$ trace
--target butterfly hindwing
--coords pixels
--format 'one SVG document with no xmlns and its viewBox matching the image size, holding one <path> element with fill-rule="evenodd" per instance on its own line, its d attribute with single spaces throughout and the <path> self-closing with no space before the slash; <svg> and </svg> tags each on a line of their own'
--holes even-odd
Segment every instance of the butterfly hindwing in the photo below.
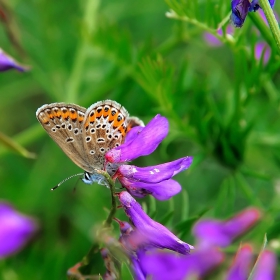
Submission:
<svg viewBox="0 0 280 280">
<path fill-rule="evenodd" d="M 90 106 L 87 110 L 85 114 L 84 126 L 83 133 L 83 137 L 84 149 L 86 153 L 87 160 L 93 168 L 104 169 L 105 158 L 104 156 L 107 151 L 122 144 L 127 130 L 127 126 L 128 112 L 121 105 L 114 101 L 108 100 L 100 101 Z"/>
</svg>

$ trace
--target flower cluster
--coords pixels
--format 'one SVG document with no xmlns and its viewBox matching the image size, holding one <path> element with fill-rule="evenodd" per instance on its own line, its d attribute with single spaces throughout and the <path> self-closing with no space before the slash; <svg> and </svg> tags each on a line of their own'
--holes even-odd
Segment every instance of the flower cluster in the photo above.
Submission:
<svg viewBox="0 0 280 280">
<path fill-rule="evenodd" d="M 181 187 L 179 183 L 171 178 L 180 172 L 189 168 L 192 162 L 192 157 L 187 156 L 174 161 L 158 165 L 141 168 L 133 165 L 127 165 L 125 163 L 141 156 L 147 155 L 153 152 L 167 135 L 169 127 L 168 120 L 160 115 L 156 115 L 145 127 L 138 126 L 133 128 L 128 134 L 124 144 L 107 152 L 105 156 L 107 162 L 120 165 L 113 178 L 118 178 L 123 187 L 125 187 L 131 195 L 141 198 L 149 194 L 160 200 L 167 200 L 181 191 Z"/>
<path fill-rule="evenodd" d="M 150 219 L 137 202 L 126 192 L 119 194 L 121 204 L 130 220 L 132 225 L 128 223 L 117 220 L 120 226 L 121 234 L 120 241 L 130 257 L 133 271 L 136 280 L 149 279 L 162 280 L 175 279 L 173 280 L 190 279 L 199 279 L 223 263 L 226 255 L 220 249 L 230 245 L 234 240 L 254 226 L 261 216 L 259 211 L 253 208 L 245 210 L 230 219 L 225 221 L 209 220 L 200 221 L 195 226 L 193 232 L 197 239 L 197 244 L 195 248 L 187 244 L 180 240 L 164 227 L 160 224 Z M 247 279 L 253 266 L 253 259 L 254 257 L 252 248 L 249 244 L 245 244 L 240 247 L 231 266 L 228 270 L 226 279 L 231 280 L 238 280 Z M 277 262 L 275 254 L 265 249 L 259 256 L 256 262 L 252 279 L 258 279 L 273 280 Z M 189 249 L 194 250 L 189 255 Z M 171 251 L 161 250 L 163 249 L 168 249 Z"/>
<path fill-rule="evenodd" d="M 261 216 L 260 212 L 254 208 L 245 209 L 240 213 L 225 221 L 211 220 L 201 220 L 194 226 L 193 233 L 197 241 L 195 247 L 181 240 L 177 236 L 164 226 L 150 218 L 143 210 L 141 206 L 133 197 L 141 197 L 150 194 L 159 199 L 167 199 L 179 192 L 181 188 L 179 184 L 171 178 L 179 172 L 189 167 L 192 161 L 192 157 L 185 157 L 171 162 L 149 167 L 137 167 L 125 163 L 140 156 L 149 154 L 154 151 L 167 134 L 168 130 L 168 121 L 158 114 L 146 127 L 135 127 L 130 131 L 124 144 L 107 152 L 105 156 L 108 163 L 120 164 L 115 176 L 127 190 L 117 194 L 122 208 L 129 219 L 130 223 L 114 218 L 120 227 L 121 234 L 119 241 L 130 260 L 132 271 L 136 280 L 152 279 L 157 280 L 167 280 L 172 279 L 176 280 L 201 278 L 223 263 L 226 256 L 222 249 L 228 246 L 236 239 L 246 232 L 260 220 Z M 253 260 L 252 246 L 245 244 L 239 249 L 232 265 L 228 270 L 226 279 L 233 280 L 246 279 L 249 275 Z M 273 279 L 273 275 L 276 265 L 276 260 L 274 254 L 268 251 L 263 251 L 256 262 L 252 279 Z M 110 276 L 110 269 L 107 269 L 106 276 Z"/>
<path fill-rule="evenodd" d="M 248 12 L 255 12 L 261 8 L 258 0 L 254 0 L 251 2 L 248 0 L 232 0 L 231 5 L 232 12 L 231 17 L 231 19 L 233 23 L 236 27 L 242 27 L 243 24 L 247 16 Z M 276 0 L 269 0 L 269 2 L 272 8 L 274 7 L 275 1 Z"/>
</svg>

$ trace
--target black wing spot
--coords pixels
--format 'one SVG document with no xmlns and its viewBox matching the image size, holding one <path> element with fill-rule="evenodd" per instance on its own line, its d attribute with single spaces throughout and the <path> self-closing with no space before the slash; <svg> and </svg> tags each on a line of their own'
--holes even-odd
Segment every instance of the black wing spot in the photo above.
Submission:
<svg viewBox="0 0 280 280">
<path fill-rule="evenodd" d="M 72 137 L 68 137 L 66 140 L 67 143 L 72 142 L 74 142 L 74 139 Z"/>
</svg>

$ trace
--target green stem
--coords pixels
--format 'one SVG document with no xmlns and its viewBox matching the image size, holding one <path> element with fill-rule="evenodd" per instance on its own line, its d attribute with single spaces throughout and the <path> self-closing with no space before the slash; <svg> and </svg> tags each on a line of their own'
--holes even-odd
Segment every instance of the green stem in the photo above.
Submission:
<svg viewBox="0 0 280 280">
<path fill-rule="evenodd" d="M 84 8 L 84 14 L 83 19 L 84 23 L 82 26 L 81 34 L 82 32 L 81 41 L 78 46 L 73 65 L 72 70 L 70 74 L 66 89 L 67 91 L 66 102 L 72 102 L 76 103 L 80 86 L 82 80 L 84 67 L 86 61 L 88 49 L 89 49 L 88 43 L 88 39 L 94 32 L 96 28 L 98 9 L 100 2 L 99 0 L 88 0 Z"/>
<path fill-rule="evenodd" d="M 260 0 L 259 3 L 263 10 L 268 22 L 272 33 L 277 45 L 278 49 L 279 53 L 280 51 L 280 34 L 279 25 L 276 19 L 272 9 L 270 5 L 268 0 Z"/>
<path fill-rule="evenodd" d="M 111 194 L 111 208 L 108 216 L 105 222 L 104 223 L 104 228 L 106 228 L 110 227 L 116 212 L 117 206 L 115 195 L 115 184 L 111 177 L 110 176 L 106 171 L 99 170 L 95 170 L 95 172 L 104 176 L 108 187 L 110 188 Z"/>
<path fill-rule="evenodd" d="M 259 13 L 250 12 L 248 15 L 260 32 L 268 44 L 268 45 L 273 46 L 274 42 L 274 40 L 272 36 L 269 28 L 261 17 Z"/>
</svg>

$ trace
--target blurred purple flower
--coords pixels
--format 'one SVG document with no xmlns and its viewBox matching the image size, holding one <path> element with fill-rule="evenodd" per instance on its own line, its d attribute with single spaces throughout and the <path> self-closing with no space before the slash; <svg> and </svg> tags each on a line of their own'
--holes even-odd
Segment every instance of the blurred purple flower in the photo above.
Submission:
<svg viewBox="0 0 280 280">
<path fill-rule="evenodd" d="M 128 192 L 124 191 L 118 194 L 121 204 L 125 212 L 130 219 L 135 228 L 135 235 L 131 235 L 130 243 L 134 244 L 135 249 L 141 247 L 147 248 L 151 247 L 158 248 L 167 249 L 183 254 L 188 254 L 193 247 L 178 238 L 171 232 L 165 227 L 159 223 L 151 219 L 143 210 L 139 203 L 128 193 Z"/>
<path fill-rule="evenodd" d="M 252 280 L 272 280 L 276 279 L 275 276 L 275 270 L 277 266 L 277 259 L 273 252 L 266 250 L 259 255 L 254 272 L 253 273 Z"/>
<path fill-rule="evenodd" d="M 265 42 L 257 42 L 255 46 L 255 58 L 260 61 L 263 55 L 263 63 L 265 64 L 267 63 L 269 59 L 271 54 L 271 50 L 269 45 Z"/>
<path fill-rule="evenodd" d="M 253 255 L 252 252 L 252 247 L 248 244 L 244 244 L 238 251 L 234 260 L 233 264 L 229 270 L 226 279 L 229 280 L 244 280 L 248 279 L 248 277 L 250 270 L 252 262 Z"/>
<path fill-rule="evenodd" d="M 28 68 L 20 64 L 16 61 L 10 56 L 7 54 L 0 48 L 0 72 L 9 70 L 10 69 L 15 69 L 21 72 L 28 70 Z"/>
<path fill-rule="evenodd" d="M 249 0 L 232 0 L 231 5 L 232 12 L 231 17 L 231 19 L 233 23 L 236 27 L 242 27 L 242 26 L 249 11 L 250 5 L 250 4 Z"/>
<path fill-rule="evenodd" d="M 190 279 L 187 277 L 191 277 L 191 279 L 197 279 L 196 277 L 200 278 L 218 265 L 223 261 L 223 253 L 212 247 L 202 251 L 199 250 L 189 255 L 185 256 L 181 256 L 176 254 L 165 252 L 156 251 L 142 252 L 142 254 L 139 254 L 139 261 L 141 264 L 142 269 L 148 277 L 148 279 L 159 280 L 175 280 Z"/>
<path fill-rule="evenodd" d="M 176 174 L 186 169 L 192 164 L 192 157 L 185 157 L 174 161 L 159 165 L 141 168 L 136 166 L 130 166 L 122 163 L 129 161 L 141 156 L 147 155 L 153 152 L 167 135 L 169 127 L 167 119 L 157 114 L 145 127 L 133 127 L 127 136 L 125 143 L 107 152 L 105 156 L 107 162 L 118 164 L 121 164 L 114 176 L 114 178 L 118 178 L 122 185 L 133 195 L 137 197 L 143 197 L 149 194 L 160 200 L 165 200 L 175 195 L 181 191 L 181 187 L 179 183 L 170 179 Z"/>
<path fill-rule="evenodd" d="M 233 23 L 236 27 L 242 27 L 248 13 L 249 12 L 255 12 L 261 8 L 258 0 L 253 0 L 250 4 L 249 0 L 232 0 L 231 5 L 232 10 L 231 19 Z M 269 2 L 272 8 L 273 8 L 274 4 L 275 4 L 275 0 L 269 0 Z"/>
<path fill-rule="evenodd" d="M 259 211 L 255 208 L 250 208 L 244 210 L 235 216 L 230 219 L 223 222 L 215 220 L 203 220 L 198 222 L 195 226 L 193 231 L 195 236 L 200 240 L 200 246 L 216 246 L 225 247 L 229 245 L 234 239 L 243 234 L 248 230 L 260 219 L 261 215 Z"/>
<path fill-rule="evenodd" d="M 211 33 L 207 32 L 206 31 L 203 35 L 204 39 L 209 46 L 214 47 L 218 47 L 222 45 L 222 43 L 219 39 L 218 37 Z M 231 25 L 228 25 L 226 28 L 226 34 L 231 34 L 233 33 L 233 29 Z M 220 27 L 217 31 L 217 35 L 221 36 L 223 35 L 223 31 Z"/>
<path fill-rule="evenodd" d="M 17 212 L 9 205 L 0 201 L 0 259 L 4 258 L 18 251 L 25 245 L 35 232 L 37 228 L 37 226 L 34 220 Z"/>
</svg>

